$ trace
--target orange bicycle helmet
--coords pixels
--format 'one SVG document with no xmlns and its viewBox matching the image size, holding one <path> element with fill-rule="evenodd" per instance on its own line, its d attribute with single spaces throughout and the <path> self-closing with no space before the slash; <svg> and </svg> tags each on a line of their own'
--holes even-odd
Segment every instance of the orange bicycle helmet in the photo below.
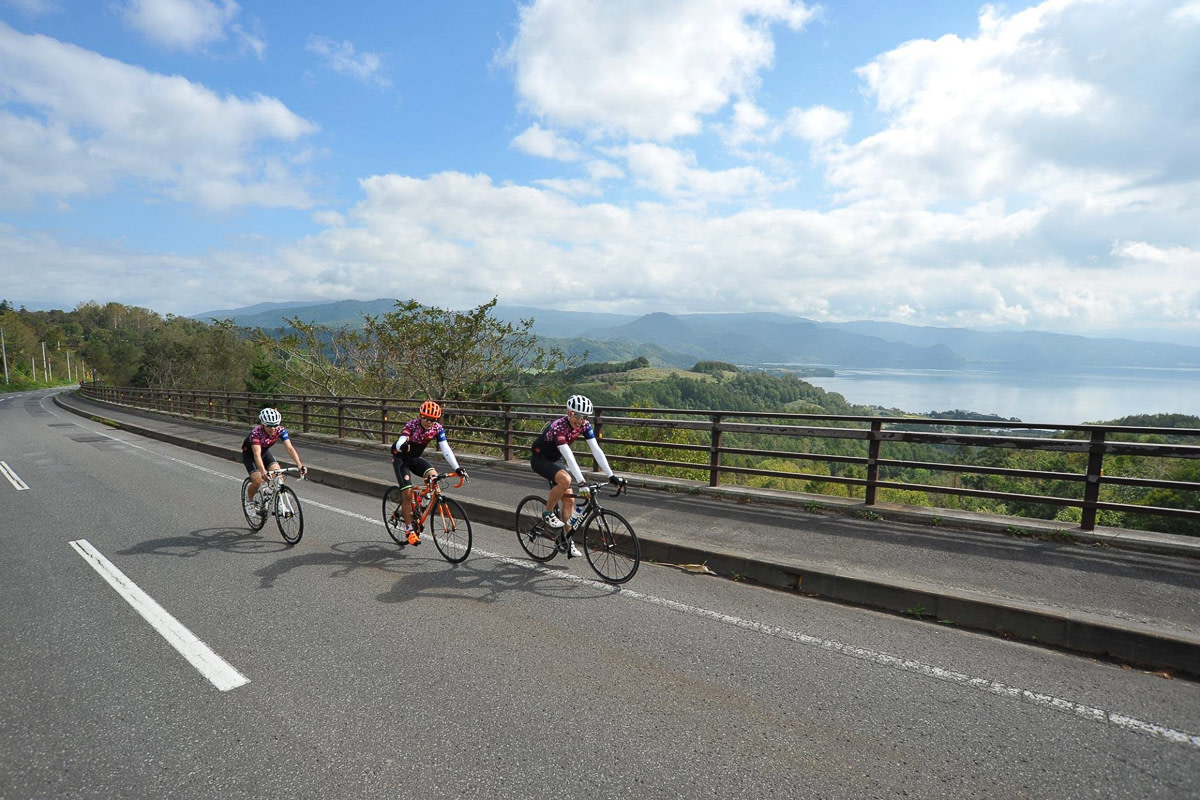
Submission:
<svg viewBox="0 0 1200 800">
<path fill-rule="evenodd" d="M 423 403 L 420 407 L 419 412 L 421 416 L 436 420 L 442 416 L 442 409 L 439 404 L 431 400 Z"/>
</svg>

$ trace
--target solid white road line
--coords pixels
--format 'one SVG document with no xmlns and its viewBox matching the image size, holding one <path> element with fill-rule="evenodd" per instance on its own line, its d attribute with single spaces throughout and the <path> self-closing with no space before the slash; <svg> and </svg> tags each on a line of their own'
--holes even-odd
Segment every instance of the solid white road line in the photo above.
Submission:
<svg viewBox="0 0 1200 800">
<path fill-rule="evenodd" d="M 9 466 L 6 462 L 0 461 L 0 473 L 19 491 L 27 490 L 30 488 Z"/>
<path fill-rule="evenodd" d="M 249 679 L 241 674 L 207 646 L 120 571 L 86 540 L 76 540 L 69 543 L 136 611 L 219 690 L 227 691 L 247 683 Z"/>
</svg>

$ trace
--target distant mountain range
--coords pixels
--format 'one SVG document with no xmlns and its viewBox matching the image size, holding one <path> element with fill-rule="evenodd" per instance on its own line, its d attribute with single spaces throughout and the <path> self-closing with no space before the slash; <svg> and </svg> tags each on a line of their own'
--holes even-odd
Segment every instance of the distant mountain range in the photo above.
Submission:
<svg viewBox="0 0 1200 800">
<path fill-rule="evenodd" d="M 682 314 L 653 313 L 642 316 L 538 309 L 530 307 L 497 305 L 494 315 L 508 322 L 534 318 L 532 332 L 571 353 L 587 352 L 592 361 L 624 360 L 641 355 L 656 363 L 687 368 L 699 360 L 717 360 L 743 365 L 772 365 L 802 367 L 939 369 L 986 368 L 1032 371 L 1111 367 L 1200 368 L 1200 347 L 1112 338 L 1096 338 L 1039 332 L 996 332 L 957 328 L 923 327 L 877 322 L 822 323 L 785 315 L 766 313 Z M 287 326 L 290 318 L 333 327 L 360 327 L 364 315 L 383 315 L 395 309 L 395 299 L 378 299 L 370 301 L 349 300 L 324 303 L 271 303 L 194 315 L 195 319 L 231 319 L 236 325 L 272 330 Z"/>
</svg>

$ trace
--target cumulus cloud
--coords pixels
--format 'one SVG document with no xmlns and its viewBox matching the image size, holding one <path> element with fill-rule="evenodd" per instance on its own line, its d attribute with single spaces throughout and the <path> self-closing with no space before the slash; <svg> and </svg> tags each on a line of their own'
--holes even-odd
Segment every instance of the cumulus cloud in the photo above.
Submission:
<svg viewBox="0 0 1200 800">
<path fill-rule="evenodd" d="M 257 95 L 247 99 L 221 95 L 181 77 L 162 76 L 44 36 L 22 35 L 0 22 L 0 99 L 0 196 L 9 207 L 25 207 L 42 197 L 65 198 L 106 192 L 124 180 L 136 180 L 167 197 L 217 210 L 244 205 L 306 207 L 311 203 L 293 162 L 294 154 L 276 148 L 277 143 L 295 142 L 315 132 L 316 126 L 292 112 L 276 99 Z"/>
<path fill-rule="evenodd" d="M 850 114 L 832 109 L 825 106 L 817 106 L 807 109 L 791 109 L 783 126 L 789 133 L 817 145 L 841 138 L 849 128 L 851 118 Z"/>
<path fill-rule="evenodd" d="M 559 135 L 552 131 L 543 128 L 538 124 L 534 124 L 513 139 L 512 146 L 517 149 L 530 155 L 567 162 L 579 161 L 584 157 L 580 148 L 574 142 Z"/>
<path fill-rule="evenodd" d="M 350 41 L 336 42 L 326 37 L 310 36 L 306 46 L 307 50 L 322 57 L 327 67 L 337 73 L 365 84 L 373 84 L 383 88 L 390 86 L 390 80 L 382 74 L 383 60 L 378 54 L 369 52 L 359 53 Z"/>
<path fill-rule="evenodd" d="M 513 67 L 519 96 L 535 115 L 556 125 L 662 142 L 699 132 L 702 118 L 718 111 L 736 97 L 744 95 L 756 84 L 758 72 L 772 63 L 775 50 L 769 27 L 782 23 L 797 31 L 813 18 L 814 10 L 797 0 L 660 0 L 654 3 L 621 0 L 600 4 L 584 0 L 536 0 L 520 7 L 519 33 L 503 57 Z"/>
<path fill-rule="evenodd" d="M 848 198 L 902 196 L 926 204 L 969 201 L 994 196 L 1045 198 L 1052 204 L 1099 205 L 1111 211 L 1138 208 L 1147 198 L 1139 189 L 1200 180 L 1200 158 L 1193 142 L 1200 140 L 1200 106 L 1177 100 L 1193 94 L 1200 56 L 1194 37 L 1170 22 L 1176 4 L 1162 0 L 1063 0 L 1043 3 L 1006 18 L 990 5 L 982 11 L 978 37 L 912 41 L 880 56 L 859 70 L 867 91 L 888 121 L 883 131 L 828 156 L 828 178 Z M 1130 35 L 1130 17 L 1137 18 L 1137 35 Z"/>
<path fill-rule="evenodd" d="M 625 157 L 632 176 L 639 184 L 668 197 L 701 201 L 723 201 L 748 195 L 776 191 L 782 188 L 756 167 L 742 167 L 713 171 L 698 167 L 696 156 L 692 153 L 649 143 L 629 145 L 625 150 Z"/>
<path fill-rule="evenodd" d="M 224 40 L 232 33 L 237 40 L 261 58 L 265 49 L 265 41 L 250 33 L 236 21 L 241 9 L 233 0 L 126 0 L 116 6 L 127 25 L 142 34 L 150 41 L 164 48 L 193 51 Z"/>
</svg>

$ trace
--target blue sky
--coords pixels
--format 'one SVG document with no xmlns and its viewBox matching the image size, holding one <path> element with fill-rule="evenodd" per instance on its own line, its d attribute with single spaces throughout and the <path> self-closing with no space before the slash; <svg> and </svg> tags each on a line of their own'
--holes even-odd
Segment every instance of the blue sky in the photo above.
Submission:
<svg viewBox="0 0 1200 800">
<path fill-rule="evenodd" d="M 0 296 L 31 309 L 113 301 L 184 315 L 269 301 L 401 298 L 461 309 L 498 297 L 503 304 L 619 313 L 772 311 L 828 321 L 875 319 L 912 324 L 1130 335 L 1200 344 L 1200 0 L 1055 0 L 988 5 L 965 2 L 810 4 L 793 0 L 535 0 L 500 2 L 237 3 L 232 0 L 0 0 Z"/>
</svg>

